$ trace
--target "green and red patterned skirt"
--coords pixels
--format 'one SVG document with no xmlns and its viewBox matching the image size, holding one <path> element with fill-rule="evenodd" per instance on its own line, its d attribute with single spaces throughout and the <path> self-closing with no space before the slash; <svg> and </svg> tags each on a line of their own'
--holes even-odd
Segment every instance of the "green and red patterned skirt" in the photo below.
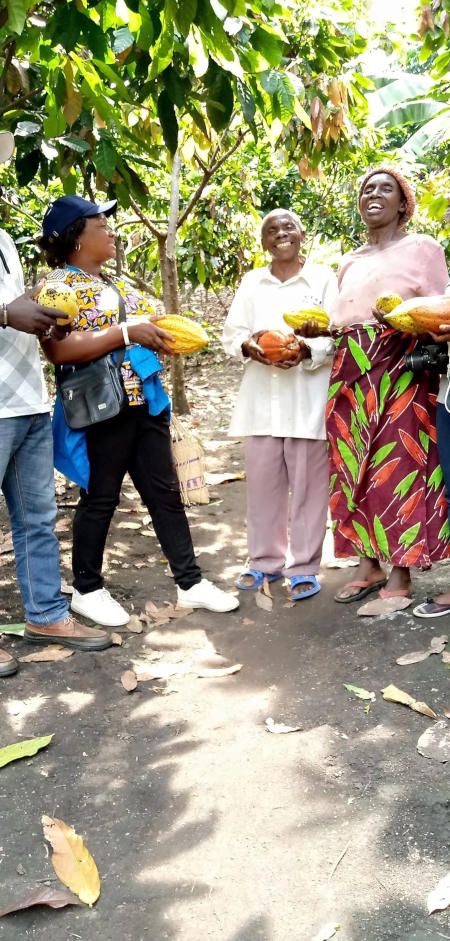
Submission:
<svg viewBox="0 0 450 941">
<path fill-rule="evenodd" d="M 331 480 L 330 510 L 332 515 L 336 557 L 347 557 L 357 555 L 370 557 L 399 566 L 415 566 L 423 569 L 450 556 L 449 528 L 442 470 L 438 460 L 435 417 L 438 377 L 424 372 L 416 374 L 405 369 L 404 354 L 414 348 L 416 340 L 377 325 L 361 325 L 344 331 L 336 337 L 336 351 L 330 383 L 327 417 Z"/>
</svg>

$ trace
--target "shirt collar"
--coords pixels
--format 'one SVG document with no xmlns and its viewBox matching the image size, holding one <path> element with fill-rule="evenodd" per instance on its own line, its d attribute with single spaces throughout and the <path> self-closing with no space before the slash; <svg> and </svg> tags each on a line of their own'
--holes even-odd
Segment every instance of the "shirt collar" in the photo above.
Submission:
<svg viewBox="0 0 450 941">
<path fill-rule="evenodd" d="M 313 280 L 311 268 L 311 263 L 307 260 L 306 260 L 300 272 L 286 281 L 284 282 L 281 281 L 271 273 L 269 265 L 261 269 L 261 281 L 267 281 L 281 287 L 294 283 L 297 281 L 302 281 L 307 284 L 308 287 L 313 288 Z"/>
</svg>

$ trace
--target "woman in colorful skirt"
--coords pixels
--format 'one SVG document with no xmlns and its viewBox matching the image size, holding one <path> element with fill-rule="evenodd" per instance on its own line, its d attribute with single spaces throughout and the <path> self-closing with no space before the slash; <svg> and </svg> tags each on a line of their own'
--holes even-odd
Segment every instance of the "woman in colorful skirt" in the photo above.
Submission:
<svg viewBox="0 0 450 941">
<path fill-rule="evenodd" d="M 443 250 L 431 236 L 405 233 L 404 227 L 414 213 L 415 203 L 410 185 L 397 170 L 382 166 L 367 173 L 359 188 L 359 211 L 368 231 L 368 243 L 344 256 L 339 275 L 339 295 L 333 318 L 336 335 L 336 351 L 330 383 L 327 424 L 331 470 L 331 505 L 336 557 L 360 556 L 356 578 L 342 587 L 334 599 L 342 603 L 358 601 L 378 589 L 381 601 L 366 604 L 360 613 L 373 613 L 405 607 L 411 602 L 410 566 L 424 569 L 449 556 L 449 530 L 442 472 L 437 455 L 435 417 L 439 375 L 432 372 L 415 373 L 406 369 L 404 358 L 417 341 L 378 322 L 373 311 L 378 295 L 394 291 L 404 299 L 443 293 L 449 279 Z M 383 567 L 385 562 L 392 567 L 388 577 Z"/>
</svg>

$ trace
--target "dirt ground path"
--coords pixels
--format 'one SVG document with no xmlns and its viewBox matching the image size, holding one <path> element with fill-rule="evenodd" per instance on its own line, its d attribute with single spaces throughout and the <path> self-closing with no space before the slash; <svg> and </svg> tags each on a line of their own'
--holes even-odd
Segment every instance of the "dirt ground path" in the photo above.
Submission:
<svg viewBox="0 0 450 941">
<path fill-rule="evenodd" d="M 102 895 L 94 908 L 35 909 L 0 920 L 0 938 L 6 941 L 201 941 L 326 941 L 335 926 L 337 941 L 436 941 L 450 937 L 449 915 L 427 915 L 426 895 L 449 869 L 450 795 L 448 765 L 420 756 L 415 745 L 433 721 L 383 699 L 380 690 L 392 682 L 442 713 L 450 704 L 447 668 L 439 655 L 407 667 L 395 664 L 401 654 L 427 646 L 432 637 L 449 629 L 448 619 L 417 621 L 407 611 L 388 618 L 358 619 L 353 606 L 336 606 L 331 598 L 347 572 L 323 567 L 321 595 L 291 607 L 283 587 L 277 584 L 272 612 L 259 609 L 251 592 L 242 594 L 240 610 L 229 615 L 200 613 L 145 628 L 142 634 L 123 632 L 123 644 L 98 655 L 78 653 L 61 663 L 24 663 L 18 676 L 1 682 L 0 745 L 53 732 L 53 742 L 45 752 L 0 769 L 0 908 L 38 883 L 57 885 L 42 835 L 40 816 L 47 813 L 74 825 L 94 855 L 102 877 Z M 161 608 L 175 593 L 143 508 L 128 484 L 107 548 L 107 583 L 119 599 L 139 613 L 148 599 Z M 204 574 L 224 585 L 232 583 L 245 559 L 245 483 L 239 480 L 212 488 L 211 504 L 189 512 Z M 214 360 L 190 372 L 193 426 L 203 436 L 211 472 L 241 472 L 241 445 L 226 440 L 226 425 L 238 374 Z M 189 674 L 143 682 L 129 695 L 120 684 L 122 671 L 145 661 L 149 669 L 163 662 L 176 667 L 216 652 L 243 669 L 231 676 L 207 678 Z M 12 553 L 1 552 L 0 620 L 16 622 L 23 616 L 14 582 Z M 59 528 L 66 577 L 75 490 L 59 488 Z M 450 570 L 442 565 L 414 582 L 420 598 L 449 580 Z M 344 688 L 346 682 L 376 693 L 371 709 Z M 293 734 L 268 734 L 265 719 L 303 727 Z M 5 643 L 20 656 L 33 650 L 20 639 Z"/>
</svg>

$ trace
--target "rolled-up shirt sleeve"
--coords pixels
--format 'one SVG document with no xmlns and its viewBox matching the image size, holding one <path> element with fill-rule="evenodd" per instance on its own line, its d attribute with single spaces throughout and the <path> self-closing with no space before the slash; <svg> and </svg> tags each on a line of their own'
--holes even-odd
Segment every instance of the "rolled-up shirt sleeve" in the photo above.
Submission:
<svg viewBox="0 0 450 941">
<path fill-rule="evenodd" d="M 304 341 L 311 351 L 311 358 L 303 361 L 301 365 L 304 370 L 311 371 L 324 366 L 330 366 L 334 351 L 334 341 L 329 337 L 319 337 L 311 339 L 306 339 Z M 331 312 L 338 296 L 338 283 L 336 275 L 329 269 L 328 275 L 323 285 L 322 294 L 322 305 L 325 311 L 331 316 Z"/>
</svg>

